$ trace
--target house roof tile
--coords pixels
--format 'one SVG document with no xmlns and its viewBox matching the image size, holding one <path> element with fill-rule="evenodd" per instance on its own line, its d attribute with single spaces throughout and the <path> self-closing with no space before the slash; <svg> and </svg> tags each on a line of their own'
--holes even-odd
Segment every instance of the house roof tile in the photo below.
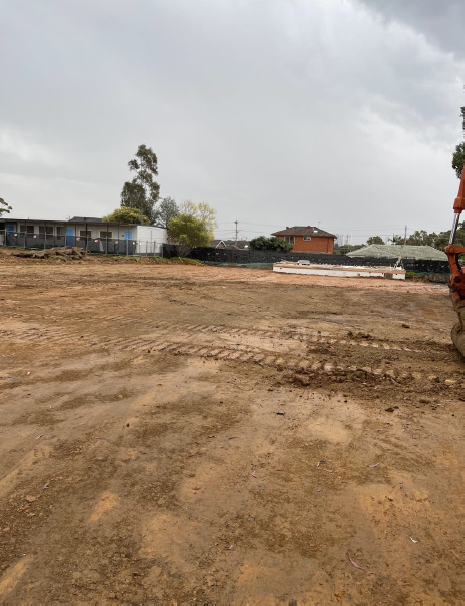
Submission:
<svg viewBox="0 0 465 606">
<path fill-rule="evenodd" d="M 323 237 L 336 239 L 336 236 L 327 232 L 316 227 L 309 226 L 303 227 L 296 226 L 290 228 L 288 227 L 284 230 L 273 233 L 272 236 L 286 236 Z"/>
</svg>

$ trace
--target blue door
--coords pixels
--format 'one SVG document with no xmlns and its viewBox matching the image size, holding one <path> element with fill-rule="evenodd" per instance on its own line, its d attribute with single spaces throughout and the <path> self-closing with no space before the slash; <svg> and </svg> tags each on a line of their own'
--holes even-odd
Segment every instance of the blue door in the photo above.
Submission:
<svg viewBox="0 0 465 606">
<path fill-rule="evenodd" d="M 5 236 L 7 246 L 8 245 L 13 245 L 11 246 L 17 245 L 16 239 L 13 234 L 15 233 L 15 225 L 11 224 L 6 224 L 6 232 L 7 232 Z"/>
<path fill-rule="evenodd" d="M 75 246 L 74 245 L 74 230 L 71 228 L 67 228 L 66 233 L 66 246 L 71 247 Z"/>
<path fill-rule="evenodd" d="M 124 234 L 124 236 L 126 243 L 126 254 L 132 254 L 133 250 L 132 249 L 132 242 L 130 246 L 130 241 L 132 241 L 132 236 L 132 232 L 128 231 L 127 230 Z"/>
</svg>

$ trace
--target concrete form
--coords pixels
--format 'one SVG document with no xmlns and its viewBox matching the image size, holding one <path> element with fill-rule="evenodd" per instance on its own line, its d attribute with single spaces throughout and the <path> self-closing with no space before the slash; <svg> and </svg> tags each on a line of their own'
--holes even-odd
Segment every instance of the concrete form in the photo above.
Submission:
<svg viewBox="0 0 465 606">
<path fill-rule="evenodd" d="M 328 276 L 339 277 L 378 277 L 397 280 L 405 280 L 405 270 L 400 268 L 390 267 L 358 266 L 349 266 L 327 265 L 312 264 L 298 261 L 297 263 L 282 262 L 273 264 L 273 271 L 279 273 Z"/>
</svg>

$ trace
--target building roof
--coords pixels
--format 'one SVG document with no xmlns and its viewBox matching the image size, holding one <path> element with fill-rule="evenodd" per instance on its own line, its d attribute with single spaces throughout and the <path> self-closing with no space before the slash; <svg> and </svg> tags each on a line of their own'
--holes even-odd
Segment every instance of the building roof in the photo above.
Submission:
<svg viewBox="0 0 465 606">
<path fill-rule="evenodd" d="M 336 236 L 327 232 L 316 227 L 309 226 L 303 227 L 296 226 L 290 228 L 288 227 L 284 230 L 273 233 L 272 236 L 292 236 L 315 237 L 320 237 L 331 238 L 336 239 Z"/>
<path fill-rule="evenodd" d="M 44 223 L 51 224 L 59 224 L 61 225 L 66 224 L 69 222 L 67 219 L 61 220 L 44 219 L 24 218 L 13 218 L 15 217 L 4 216 L 2 218 L 2 222 L 10 223 L 14 222 L 21 223 L 33 223 L 46 224 Z"/>
<path fill-rule="evenodd" d="M 217 239 L 215 240 L 211 240 L 209 246 L 212 248 L 217 248 L 222 244 L 224 247 L 225 245 L 225 244 L 223 240 L 219 240 Z"/>
<path fill-rule="evenodd" d="M 249 241 L 247 240 L 238 240 L 237 242 L 234 240 L 224 240 L 224 242 L 227 248 L 230 248 L 240 250 L 248 249 L 249 247 Z"/>
<path fill-rule="evenodd" d="M 446 261 L 447 257 L 445 253 L 429 246 L 389 245 L 378 245 L 374 244 L 358 249 L 347 254 L 350 258 L 366 257 L 394 259 L 400 257 L 405 259 L 430 260 Z"/>
<path fill-rule="evenodd" d="M 31 218 L 14 218 L 6 216 L 2 216 L 0 223 L 33 223 L 41 225 L 47 224 L 50 225 L 77 225 L 81 226 L 87 224 L 89 225 L 87 226 L 96 225 L 103 227 L 109 226 L 110 227 L 145 227 L 161 229 L 166 229 L 166 228 L 153 225 L 146 225 L 142 226 L 137 224 L 132 224 L 113 222 L 103 222 L 102 218 L 80 217 L 74 217 L 69 220 L 35 219 Z"/>
<path fill-rule="evenodd" d="M 74 216 L 68 220 L 68 222 L 73 223 L 102 223 L 103 221 L 104 220 L 100 217 L 90 217 Z"/>
</svg>

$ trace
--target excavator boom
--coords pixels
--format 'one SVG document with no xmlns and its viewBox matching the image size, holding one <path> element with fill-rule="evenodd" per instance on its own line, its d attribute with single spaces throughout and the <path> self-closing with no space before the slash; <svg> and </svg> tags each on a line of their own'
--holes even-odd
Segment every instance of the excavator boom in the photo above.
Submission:
<svg viewBox="0 0 465 606">
<path fill-rule="evenodd" d="M 453 328 L 451 334 L 452 340 L 457 349 L 465 356 L 465 267 L 460 266 L 460 256 L 465 254 L 465 247 L 460 247 L 453 244 L 461 212 L 465 209 L 465 164 L 464 162 L 458 193 L 453 206 L 454 218 L 449 243 L 445 250 L 447 256 L 450 272 L 449 286 L 453 308 L 456 312 L 458 316 L 458 322 Z"/>
</svg>

